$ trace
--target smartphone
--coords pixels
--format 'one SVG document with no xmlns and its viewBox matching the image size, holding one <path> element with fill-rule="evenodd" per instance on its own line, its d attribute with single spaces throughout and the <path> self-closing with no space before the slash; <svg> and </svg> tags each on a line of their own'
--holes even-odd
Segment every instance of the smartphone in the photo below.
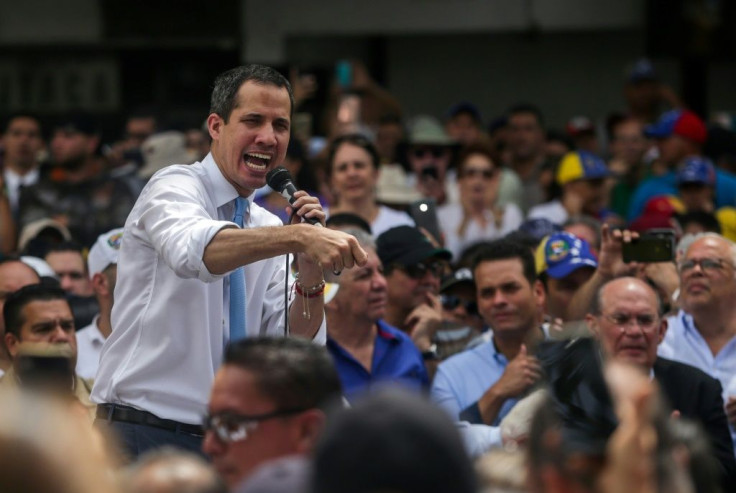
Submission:
<svg viewBox="0 0 736 493">
<path fill-rule="evenodd" d="M 429 165 L 421 169 L 420 176 L 423 179 L 428 179 L 439 180 L 439 172 L 437 167 L 433 165 Z"/>
<path fill-rule="evenodd" d="M 639 238 L 623 244 L 622 253 L 624 262 L 643 262 L 647 263 L 658 262 L 669 262 L 674 261 L 675 255 L 675 235 L 674 230 L 668 229 L 652 229 L 642 234 Z"/>
<path fill-rule="evenodd" d="M 74 375 L 71 359 L 64 356 L 52 355 L 20 354 L 16 366 L 19 384 L 22 388 L 36 390 L 49 391 L 60 394 L 69 394 L 73 393 Z"/>
<path fill-rule="evenodd" d="M 353 83 L 352 65 L 349 60 L 339 60 L 335 66 L 335 74 L 336 80 L 341 89 L 346 90 L 351 88 Z"/>
<path fill-rule="evenodd" d="M 431 198 L 427 198 L 413 202 L 410 206 L 409 211 L 410 216 L 414 219 L 415 223 L 418 228 L 423 228 L 431 234 L 437 242 L 441 242 L 441 237 L 436 210 L 436 201 Z"/>
</svg>

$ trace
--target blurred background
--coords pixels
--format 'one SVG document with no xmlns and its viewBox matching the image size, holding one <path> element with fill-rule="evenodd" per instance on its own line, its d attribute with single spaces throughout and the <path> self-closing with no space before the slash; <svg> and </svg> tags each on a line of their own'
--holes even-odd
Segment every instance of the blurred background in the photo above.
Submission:
<svg viewBox="0 0 736 493">
<path fill-rule="evenodd" d="M 487 117 L 500 114 L 513 102 L 530 101 L 542 108 L 550 126 L 562 126 L 573 115 L 584 114 L 596 119 L 625 106 L 623 87 L 636 59 L 650 58 L 660 79 L 667 82 L 688 106 L 703 116 L 736 108 L 736 29 L 736 4 L 722 0 L 370 0 L 214 0 L 210 1 L 118 0 L 0 1 L 0 107 L 2 111 L 31 110 L 48 118 L 78 108 L 94 114 L 103 125 L 103 137 L 119 135 L 128 109 L 152 104 L 167 115 L 171 126 L 188 128 L 205 120 L 211 83 L 217 73 L 243 62 L 267 63 L 287 73 L 292 68 L 317 80 L 313 106 L 323 105 L 339 59 L 362 60 L 374 80 L 399 100 L 407 116 L 422 113 L 440 116 L 457 101 L 473 101 Z M 314 124 L 313 133 L 320 133 L 319 125 Z"/>
</svg>

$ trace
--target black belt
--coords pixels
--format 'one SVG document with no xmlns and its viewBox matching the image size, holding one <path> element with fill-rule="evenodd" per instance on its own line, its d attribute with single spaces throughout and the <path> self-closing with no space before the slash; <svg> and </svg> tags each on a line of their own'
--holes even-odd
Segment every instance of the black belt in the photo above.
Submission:
<svg viewBox="0 0 736 493">
<path fill-rule="evenodd" d="M 96 418 L 107 421 L 114 421 L 135 424 L 145 425 L 166 430 L 176 433 L 182 433 L 202 437 L 205 435 L 201 426 L 182 423 L 177 421 L 160 418 L 149 412 L 136 409 L 131 407 L 114 404 L 99 404 L 97 407 Z"/>
</svg>

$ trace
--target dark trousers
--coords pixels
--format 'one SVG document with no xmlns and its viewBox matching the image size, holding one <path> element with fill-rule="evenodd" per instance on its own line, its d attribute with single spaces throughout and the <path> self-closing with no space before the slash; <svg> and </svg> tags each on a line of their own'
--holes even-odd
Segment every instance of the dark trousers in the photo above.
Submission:
<svg viewBox="0 0 736 493">
<path fill-rule="evenodd" d="M 188 450 L 206 458 L 202 450 L 203 437 L 179 431 L 171 431 L 144 424 L 137 424 L 115 421 L 109 421 L 99 418 L 95 420 L 95 425 L 109 435 L 113 435 L 117 440 L 121 448 L 122 456 L 134 462 L 138 457 L 146 452 L 167 446 Z"/>
</svg>

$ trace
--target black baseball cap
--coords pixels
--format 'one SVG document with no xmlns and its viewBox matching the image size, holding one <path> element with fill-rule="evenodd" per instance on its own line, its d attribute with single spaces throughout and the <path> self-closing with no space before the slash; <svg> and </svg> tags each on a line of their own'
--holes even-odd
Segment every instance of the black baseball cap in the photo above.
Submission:
<svg viewBox="0 0 736 493">
<path fill-rule="evenodd" d="M 397 263 L 406 266 L 414 265 L 432 257 L 438 257 L 449 261 L 452 256 L 451 252 L 445 249 L 435 247 L 423 233 L 413 226 L 400 226 L 388 230 L 381 234 L 376 241 L 377 253 L 384 266 Z"/>
</svg>

